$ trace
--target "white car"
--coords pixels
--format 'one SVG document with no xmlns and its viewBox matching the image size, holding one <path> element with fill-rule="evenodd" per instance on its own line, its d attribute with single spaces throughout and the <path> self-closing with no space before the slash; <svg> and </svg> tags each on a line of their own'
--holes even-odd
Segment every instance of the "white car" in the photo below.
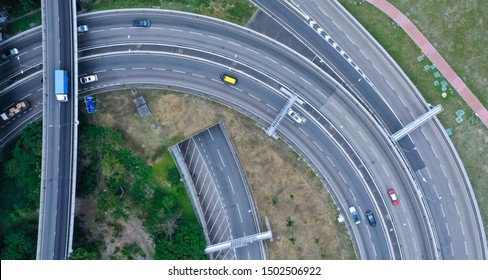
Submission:
<svg viewBox="0 0 488 280">
<path fill-rule="evenodd" d="M 86 25 L 80 25 L 79 27 L 78 25 L 77 32 L 79 33 L 83 33 L 87 31 L 88 31 L 88 26 Z"/>
<path fill-rule="evenodd" d="M 352 207 L 349 207 L 349 211 L 351 214 L 353 218 L 355 224 L 359 224 L 360 223 L 360 219 L 355 207 L 354 206 L 350 206 Z"/>
<path fill-rule="evenodd" d="M 18 54 L 19 52 L 17 48 L 13 48 L 1 54 L 2 59 L 6 59 L 14 56 Z"/>
<path fill-rule="evenodd" d="M 304 123 L 306 120 L 302 117 L 296 112 L 290 108 L 288 111 L 288 116 L 289 116 L 296 122 L 300 124 Z"/>
<path fill-rule="evenodd" d="M 80 78 L 80 83 L 83 84 L 91 83 L 97 81 L 98 81 L 98 79 L 97 75 L 88 75 L 90 76 L 85 76 Z"/>
</svg>

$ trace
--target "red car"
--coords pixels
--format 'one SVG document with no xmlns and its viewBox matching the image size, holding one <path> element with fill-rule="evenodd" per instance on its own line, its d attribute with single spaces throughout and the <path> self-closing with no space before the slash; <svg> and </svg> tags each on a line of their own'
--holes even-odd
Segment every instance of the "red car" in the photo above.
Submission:
<svg viewBox="0 0 488 280">
<path fill-rule="evenodd" d="M 390 197 L 393 205 L 398 205 L 399 203 L 399 201 L 394 190 L 393 189 L 389 189 L 388 192 L 388 194 Z"/>
</svg>

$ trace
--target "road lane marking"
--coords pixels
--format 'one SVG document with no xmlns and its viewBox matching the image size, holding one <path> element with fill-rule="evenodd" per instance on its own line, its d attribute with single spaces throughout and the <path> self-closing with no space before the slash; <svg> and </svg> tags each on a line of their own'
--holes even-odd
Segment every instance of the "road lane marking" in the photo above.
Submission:
<svg viewBox="0 0 488 280">
<path fill-rule="evenodd" d="M 183 30 L 171 28 L 168 29 L 171 31 L 182 32 Z"/>
<path fill-rule="evenodd" d="M 32 93 L 30 93 L 21 98 L 21 100 L 32 95 Z"/>
<path fill-rule="evenodd" d="M 202 78 L 205 78 L 205 76 L 193 73 L 190 75 Z"/>
<path fill-rule="evenodd" d="M 171 70 L 172 72 L 185 74 L 187 72 L 179 70 L 173 70 L 175 69 Z"/>
<path fill-rule="evenodd" d="M 210 79 L 213 81 L 221 84 L 225 84 L 224 83 L 223 81 L 212 78 Z"/>
<path fill-rule="evenodd" d="M 238 212 L 238 213 L 241 223 L 243 223 L 243 221 L 240 209 L 239 204 L 236 204 Z"/>
<path fill-rule="evenodd" d="M 390 177 L 390 175 L 387 170 L 385 166 L 383 164 L 381 165 L 387 175 L 387 177 Z"/>
<path fill-rule="evenodd" d="M 208 36 L 208 37 L 219 40 L 222 40 L 222 38 L 213 36 L 211 35 Z"/>
<path fill-rule="evenodd" d="M 225 164 L 225 162 L 224 162 L 220 152 L 218 148 L 217 147 L 217 151 L 222 163 L 224 168 L 226 167 Z"/>
<path fill-rule="evenodd" d="M 435 183 L 433 186 L 434 192 L 435 190 L 436 195 L 440 200 L 441 198 L 438 192 Z"/>
<path fill-rule="evenodd" d="M 365 138 L 361 131 L 358 130 L 358 132 L 363 139 L 365 143 L 368 143 L 367 139 Z"/>
<path fill-rule="evenodd" d="M 271 61 L 275 63 L 277 63 L 275 60 L 267 56 L 264 57 Z"/>
<path fill-rule="evenodd" d="M 227 176 L 228 178 L 229 184 L 231 188 L 233 194 L 235 195 L 235 193 L 232 182 L 229 175 Z"/>
<path fill-rule="evenodd" d="M 322 153 L 323 151 L 323 150 L 313 139 L 312 143 L 313 142 Z"/>
<path fill-rule="evenodd" d="M 302 133 L 308 137 L 310 136 L 303 130 L 303 129 L 299 127 L 299 129 Z"/>
<path fill-rule="evenodd" d="M 309 81 L 304 78 L 300 76 L 300 80 L 301 79 L 309 85 L 311 86 L 312 85 Z"/>
<path fill-rule="evenodd" d="M 110 28 L 110 30 L 120 30 L 124 29 L 121 27 L 117 27 L 119 28 Z"/>
<path fill-rule="evenodd" d="M 259 101 L 260 101 L 262 100 L 257 97 L 251 94 L 247 94 L 250 96 L 255 99 Z"/>
<path fill-rule="evenodd" d="M 452 185 L 448 182 L 447 184 L 450 191 L 451 196 L 454 196 L 453 193 L 451 186 Z"/>
<path fill-rule="evenodd" d="M 409 228 L 412 233 L 413 233 L 413 231 L 411 225 L 411 224 L 408 218 L 407 219 L 407 223 Z"/>
<path fill-rule="evenodd" d="M 330 159 L 328 155 L 326 157 L 333 166 L 336 167 L 332 160 Z"/>
<path fill-rule="evenodd" d="M 232 41 L 227 41 L 228 43 L 241 47 L 241 45 Z"/>
<path fill-rule="evenodd" d="M 231 85 L 230 87 L 241 92 L 243 92 L 243 90 L 237 87 Z"/>
<path fill-rule="evenodd" d="M 347 114 L 345 115 L 343 116 L 345 116 L 347 121 L 352 125 L 350 126 L 356 127 L 356 126 L 351 120 L 348 116 Z"/>
<path fill-rule="evenodd" d="M 161 68 L 152 68 L 152 70 L 160 71 L 164 71 L 167 69 Z"/>
<path fill-rule="evenodd" d="M 208 132 L 213 142 L 214 141 L 215 141 L 211 132 L 210 129 L 207 129 Z"/>
<path fill-rule="evenodd" d="M 204 34 L 192 31 L 189 31 L 190 34 L 198 35 L 202 35 Z"/>
<path fill-rule="evenodd" d="M 247 50 L 255 53 L 255 54 L 259 54 L 260 53 L 252 49 L 248 48 L 246 48 Z"/>
<path fill-rule="evenodd" d="M 293 74 L 295 74 L 295 72 L 283 65 L 281 66 Z"/>
<path fill-rule="evenodd" d="M 122 71 L 127 69 L 125 68 L 114 68 L 111 70 L 116 71 Z"/>
<path fill-rule="evenodd" d="M 267 102 L 266 105 L 267 106 L 277 112 L 278 112 L 278 110 L 269 104 Z"/>
<path fill-rule="evenodd" d="M 349 188 L 348 188 L 355 202 L 356 201 L 357 202 L 356 198 L 351 189 Z"/>
<path fill-rule="evenodd" d="M 108 70 L 99 70 L 97 71 L 92 72 L 96 74 L 105 72 Z"/>
</svg>

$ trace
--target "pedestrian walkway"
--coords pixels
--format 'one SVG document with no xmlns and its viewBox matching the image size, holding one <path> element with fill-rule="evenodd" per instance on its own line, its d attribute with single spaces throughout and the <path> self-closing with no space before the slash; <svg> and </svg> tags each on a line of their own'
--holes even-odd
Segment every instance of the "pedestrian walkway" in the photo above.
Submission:
<svg viewBox="0 0 488 280">
<path fill-rule="evenodd" d="M 422 51 L 427 56 L 465 101 L 469 105 L 484 124 L 488 127 L 488 112 L 462 80 L 453 70 L 428 41 L 409 19 L 391 4 L 385 0 L 366 0 L 391 18 L 406 32 Z"/>
</svg>

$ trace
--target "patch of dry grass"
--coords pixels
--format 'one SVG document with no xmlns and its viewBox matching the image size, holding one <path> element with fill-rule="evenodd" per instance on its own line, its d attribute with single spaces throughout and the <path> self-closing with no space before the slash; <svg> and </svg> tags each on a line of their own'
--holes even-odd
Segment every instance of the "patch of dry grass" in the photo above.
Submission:
<svg viewBox="0 0 488 280">
<path fill-rule="evenodd" d="M 96 204 L 96 198 L 92 197 L 86 199 L 78 198 L 76 202 L 76 211 L 79 218 L 82 219 L 87 230 L 96 238 L 104 243 L 101 253 L 102 259 L 125 259 L 121 252 L 126 246 L 136 246 L 140 248 L 140 252 L 132 255 L 132 259 L 152 259 L 154 254 L 154 246 L 152 240 L 149 235 L 145 232 L 139 219 L 132 213 L 126 221 L 120 219 L 116 222 L 111 222 L 108 214 L 98 211 Z"/>
<path fill-rule="evenodd" d="M 102 94 L 97 96 L 97 113 L 89 119 L 93 123 L 113 128 L 121 131 L 129 146 L 151 164 L 162 148 L 166 148 L 178 139 L 183 139 L 219 121 L 223 121 L 228 130 L 250 183 L 259 211 L 261 222 L 267 216 L 270 221 L 275 241 L 268 244 L 269 259 L 351 259 L 355 258 L 351 243 L 344 226 L 336 221 L 337 213 L 335 205 L 321 183 L 311 172 L 304 162 L 298 159 L 295 153 L 282 142 L 268 138 L 250 119 L 224 106 L 185 94 L 166 93 L 156 90 L 140 89 L 137 94 L 145 97 L 153 115 L 145 119 L 140 119 L 132 102 L 136 96 L 132 96 L 129 90 Z M 157 124 L 156 130 L 150 127 L 153 122 Z"/>
</svg>

